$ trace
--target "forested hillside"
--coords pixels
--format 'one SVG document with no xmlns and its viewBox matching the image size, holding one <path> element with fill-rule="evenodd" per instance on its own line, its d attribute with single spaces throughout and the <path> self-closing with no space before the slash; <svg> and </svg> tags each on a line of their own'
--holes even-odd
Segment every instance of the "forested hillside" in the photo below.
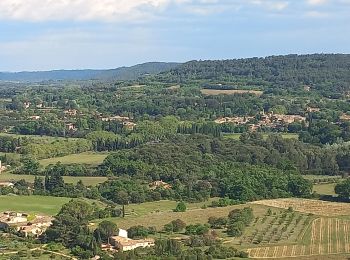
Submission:
<svg viewBox="0 0 350 260">
<path fill-rule="evenodd" d="M 174 82 L 186 82 L 190 80 L 229 81 L 236 82 L 237 85 L 244 84 L 261 86 L 265 89 L 270 88 L 286 88 L 301 89 L 307 86 L 321 90 L 343 91 L 350 90 L 350 76 L 349 72 L 350 66 L 350 55 L 336 54 L 315 54 L 313 55 L 298 55 L 274 56 L 263 58 L 254 58 L 244 59 L 207 61 L 190 61 L 168 72 L 164 72 L 159 76 L 162 80 Z"/>
</svg>

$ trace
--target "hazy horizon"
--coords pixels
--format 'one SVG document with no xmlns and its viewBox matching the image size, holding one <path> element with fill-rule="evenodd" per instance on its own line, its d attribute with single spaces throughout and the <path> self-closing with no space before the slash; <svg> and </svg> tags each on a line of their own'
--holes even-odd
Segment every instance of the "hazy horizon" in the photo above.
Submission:
<svg viewBox="0 0 350 260">
<path fill-rule="evenodd" d="M 95 68 L 86 67 L 78 68 L 60 68 L 48 70 L 33 70 L 11 71 L 0 71 L 0 73 L 29 73 L 42 72 L 63 71 L 83 71 L 88 70 L 97 71 L 101 70 L 101 71 L 118 69 L 121 68 L 128 68 L 139 65 L 150 63 L 187 63 L 185 62 L 204 60 L 204 59 L 193 59 L 195 60 L 177 61 L 148 61 L 135 64 L 127 65 L 122 65 L 118 67 Z M 207 60 L 223 60 L 240 59 L 261 58 L 265 58 L 273 56 L 297 55 L 304 55 L 323 54 L 328 55 L 335 54 L 346 55 L 350 55 L 350 53 L 289 53 L 287 54 L 277 54 L 264 56 L 244 57 L 231 58 L 213 59 L 205 59 Z"/>
</svg>

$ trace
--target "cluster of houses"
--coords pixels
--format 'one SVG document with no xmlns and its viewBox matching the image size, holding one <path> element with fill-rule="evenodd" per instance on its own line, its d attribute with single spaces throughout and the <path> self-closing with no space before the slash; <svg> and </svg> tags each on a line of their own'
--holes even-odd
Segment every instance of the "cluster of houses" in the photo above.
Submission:
<svg viewBox="0 0 350 260">
<path fill-rule="evenodd" d="M 244 117 L 240 117 L 236 116 L 238 117 L 225 117 L 216 119 L 215 122 L 216 123 L 218 124 L 231 123 L 239 125 L 243 125 L 248 123 L 255 118 L 250 116 Z"/>
<path fill-rule="evenodd" d="M 37 115 L 32 115 L 34 116 L 29 116 L 29 119 L 32 120 L 40 120 L 41 118 L 41 116 Z"/>
<path fill-rule="evenodd" d="M 53 218 L 48 216 L 30 215 L 26 213 L 23 213 L 11 211 L 7 211 L 0 214 L 0 230 L 14 230 L 20 233 L 25 237 L 38 237 L 46 231 L 46 229 L 52 225 Z M 110 237 L 107 244 L 102 244 L 101 248 L 105 251 L 115 252 L 118 251 L 128 251 L 133 250 L 137 248 L 142 248 L 151 247 L 155 245 L 155 240 L 151 238 L 143 239 L 134 239 L 128 238 L 128 231 L 119 228 L 118 235 Z"/>
<path fill-rule="evenodd" d="M 298 115 L 294 115 L 274 114 L 273 112 L 265 114 L 266 113 L 262 112 L 257 122 L 255 121 L 256 117 L 249 116 L 245 117 L 229 117 L 219 118 L 215 120 L 215 123 L 220 124 L 229 123 L 233 123 L 239 125 L 244 125 L 249 124 L 250 131 L 254 131 L 262 127 L 267 127 L 274 128 L 285 125 L 288 125 L 295 122 L 306 122 L 306 117 Z"/>
<path fill-rule="evenodd" d="M 7 230 L 11 228 L 22 234 L 26 237 L 30 236 L 33 237 L 37 237 L 44 233 L 48 227 L 52 225 L 53 218 L 48 216 L 30 216 L 30 214 L 7 211 L 0 214 L 0 229 Z"/>
<path fill-rule="evenodd" d="M 10 187 L 10 188 L 14 187 L 14 183 L 13 182 L 9 182 L 5 181 L 6 182 L 0 182 L 0 188 L 5 187 Z"/>
<path fill-rule="evenodd" d="M 152 190 L 154 190 L 158 188 L 162 188 L 166 190 L 171 189 L 172 187 L 171 185 L 161 180 L 157 181 L 155 181 L 149 184 L 149 188 Z"/>
<path fill-rule="evenodd" d="M 96 116 L 98 118 L 105 122 L 121 122 L 126 129 L 133 130 L 136 126 L 136 125 L 129 117 L 116 115 L 117 116 L 104 117 L 101 113 L 97 113 Z M 78 115 L 83 115 L 82 113 L 75 109 L 64 110 L 65 117 L 70 117 Z M 66 125 L 66 129 L 69 131 L 76 131 L 77 129 L 75 124 L 73 123 L 67 123 Z"/>
<path fill-rule="evenodd" d="M 98 115 L 101 120 L 105 122 L 121 122 L 126 129 L 132 130 L 136 127 L 136 123 L 132 122 L 132 119 L 126 116 L 118 116 L 120 115 L 105 117 L 101 114 L 100 114 Z"/>
<path fill-rule="evenodd" d="M 340 120 L 345 121 L 350 121 L 350 115 L 346 114 L 342 114 L 340 117 Z"/>
<path fill-rule="evenodd" d="M 117 116 L 104 117 L 101 113 L 97 113 L 96 116 L 100 119 L 105 122 L 121 122 L 123 126 L 124 127 L 129 130 L 133 130 L 136 126 L 136 123 L 132 122 L 132 119 L 128 117 L 116 115 Z M 84 115 L 84 114 L 75 109 L 69 109 L 64 111 L 64 119 L 68 121 L 70 117 L 73 117 L 79 115 Z M 65 127 L 67 131 L 73 132 L 77 131 L 77 128 L 75 124 L 71 122 L 65 124 Z M 28 117 L 29 120 L 40 120 L 41 116 L 37 115 L 33 115 Z M 30 105 L 30 102 L 25 102 L 24 105 L 28 109 Z"/>
<path fill-rule="evenodd" d="M 32 103 L 30 102 L 23 102 L 23 105 L 24 109 L 29 109 L 32 105 Z M 35 107 L 38 108 L 44 108 L 44 104 L 42 103 L 38 103 L 40 104 L 36 104 Z"/>
<path fill-rule="evenodd" d="M 128 234 L 126 230 L 121 229 L 120 228 L 117 236 L 110 236 L 108 244 L 103 244 L 102 246 L 102 250 L 107 251 L 128 251 L 133 250 L 137 248 L 144 248 L 151 247 L 155 245 L 155 240 L 151 238 L 145 239 L 139 239 L 135 240 L 135 239 L 128 238 Z"/>
</svg>

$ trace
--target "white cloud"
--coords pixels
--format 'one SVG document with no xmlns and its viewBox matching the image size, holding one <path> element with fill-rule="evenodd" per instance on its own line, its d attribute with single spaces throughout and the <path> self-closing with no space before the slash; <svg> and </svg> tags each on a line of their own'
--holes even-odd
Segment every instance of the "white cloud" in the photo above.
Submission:
<svg viewBox="0 0 350 260">
<path fill-rule="evenodd" d="M 175 2 L 180 3 L 186 0 L 0 0 L 0 19 L 26 20 L 33 21 L 56 20 L 64 20 L 68 19 L 75 20 L 120 20 L 140 18 L 147 14 L 146 9 L 159 10 L 171 2 Z"/>
<path fill-rule="evenodd" d="M 230 12 L 241 10 L 256 10 L 260 12 L 271 13 L 276 13 L 288 11 L 304 10 L 317 12 L 325 5 L 334 9 L 340 9 L 345 6 L 349 7 L 350 0 L 248 0 L 0 0 L 0 20 L 39 21 L 65 21 L 69 20 L 82 21 L 102 21 L 106 22 L 125 21 L 144 21 L 161 15 L 167 11 L 176 15 L 178 11 L 202 16 L 219 13 Z"/>
<path fill-rule="evenodd" d="M 311 5 L 322 5 L 328 2 L 328 0 L 307 0 L 307 3 Z"/>
<path fill-rule="evenodd" d="M 262 6 L 270 10 L 274 10 L 281 11 L 285 9 L 289 6 L 289 2 L 287 1 L 280 1 L 260 0 L 252 0 L 251 3 L 257 5 Z"/>
<path fill-rule="evenodd" d="M 0 0 L 0 20 L 42 21 L 55 20 L 73 20 L 82 21 L 91 20 L 110 21 L 141 20 L 154 15 L 154 14 L 167 8 L 172 4 L 176 4 L 180 7 L 187 11 L 190 9 L 195 13 L 204 15 L 219 12 L 227 7 L 231 8 L 233 7 L 238 8 L 241 6 L 259 5 L 263 8 L 274 10 L 283 10 L 288 6 L 288 2 L 284 0 Z"/>
<path fill-rule="evenodd" d="M 330 16 L 330 14 L 325 12 L 315 11 L 309 11 L 305 13 L 306 18 L 307 17 L 316 18 L 326 18 Z"/>
</svg>

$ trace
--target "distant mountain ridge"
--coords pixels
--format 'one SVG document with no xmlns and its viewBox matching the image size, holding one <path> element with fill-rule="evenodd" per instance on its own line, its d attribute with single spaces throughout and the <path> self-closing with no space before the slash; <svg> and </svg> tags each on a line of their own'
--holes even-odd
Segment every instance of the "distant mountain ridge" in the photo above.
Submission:
<svg viewBox="0 0 350 260">
<path fill-rule="evenodd" d="M 55 81 L 60 80 L 94 80 L 92 79 L 101 80 L 133 80 L 138 78 L 146 74 L 156 74 L 170 70 L 175 68 L 181 64 L 179 63 L 151 62 L 150 62 L 128 67 L 122 67 L 114 69 L 102 70 L 94 70 L 90 69 L 82 70 L 54 70 L 50 71 L 16 72 L 15 73 L 9 72 L 0 72 L 0 81 L 11 81 L 32 82 L 47 81 L 51 80 Z"/>
</svg>

